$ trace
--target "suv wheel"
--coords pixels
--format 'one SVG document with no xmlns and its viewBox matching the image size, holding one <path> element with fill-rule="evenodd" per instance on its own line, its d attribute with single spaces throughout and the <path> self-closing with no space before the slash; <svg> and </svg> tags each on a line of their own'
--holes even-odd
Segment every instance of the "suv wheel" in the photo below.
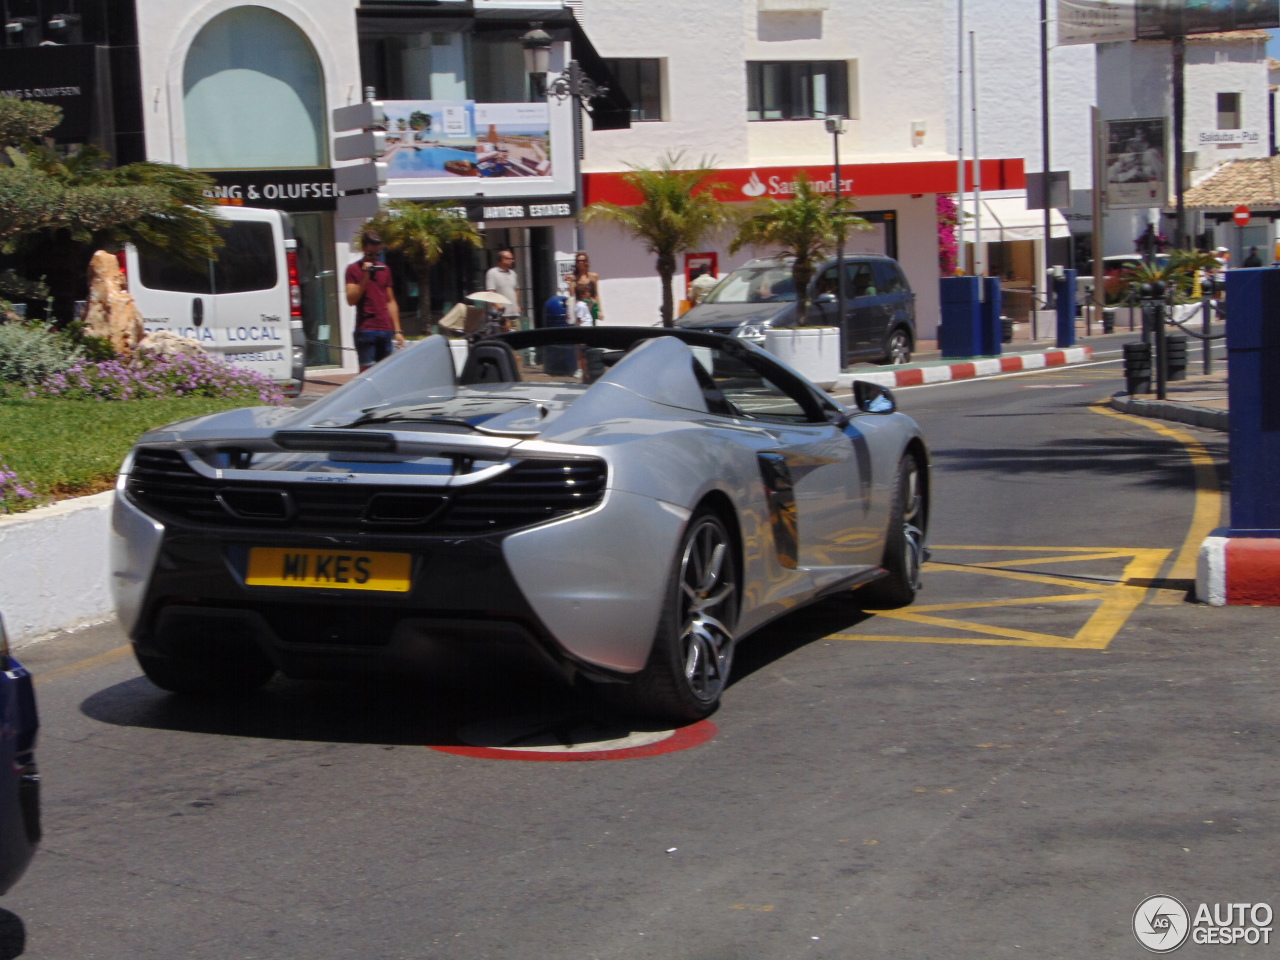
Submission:
<svg viewBox="0 0 1280 960">
<path fill-rule="evenodd" d="M 910 336 L 903 328 L 896 328 L 891 333 L 886 343 L 884 359 L 880 362 L 890 365 L 900 365 L 910 362 L 912 351 L 912 344 Z"/>
</svg>

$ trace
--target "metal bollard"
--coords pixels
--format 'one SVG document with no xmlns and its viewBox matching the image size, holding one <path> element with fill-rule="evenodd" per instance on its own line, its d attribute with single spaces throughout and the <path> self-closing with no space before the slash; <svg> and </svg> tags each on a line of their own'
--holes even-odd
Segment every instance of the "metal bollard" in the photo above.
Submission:
<svg viewBox="0 0 1280 960">
<path fill-rule="evenodd" d="M 1126 392 L 1130 395 L 1151 392 L 1152 364 L 1151 345 L 1143 341 L 1123 344 L 1124 372 L 1126 383 Z"/>
<path fill-rule="evenodd" d="M 1187 375 L 1188 347 L 1188 336 L 1181 334 L 1170 334 L 1165 337 L 1166 349 L 1165 353 L 1167 368 L 1167 376 L 1169 381 L 1178 381 L 1185 380 Z"/>
</svg>

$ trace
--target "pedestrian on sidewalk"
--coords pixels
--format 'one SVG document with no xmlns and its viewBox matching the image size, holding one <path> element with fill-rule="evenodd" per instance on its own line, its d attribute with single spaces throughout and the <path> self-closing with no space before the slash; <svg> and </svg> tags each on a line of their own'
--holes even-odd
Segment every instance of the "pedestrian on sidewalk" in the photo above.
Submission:
<svg viewBox="0 0 1280 960">
<path fill-rule="evenodd" d="M 498 264 L 487 271 L 485 277 L 485 289 L 500 294 L 510 302 L 501 307 L 502 325 L 504 330 L 510 330 L 513 324 L 523 316 L 518 277 L 515 267 L 515 258 L 512 250 L 500 250 Z"/>
<path fill-rule="evenodd" d="M 356 308 L 355 342 L 360 368 L 362 372 L 391 354 L 394 345 L 404 343 L 398 304 L 393 289 L 391 271 L 381 260 L 384 245 L 381 236 L 373 231 L 366 231 L 361 235 L 362 257 L 348 266 L 345 275 L 346 295 L 348 304 Z"/>
</svg>

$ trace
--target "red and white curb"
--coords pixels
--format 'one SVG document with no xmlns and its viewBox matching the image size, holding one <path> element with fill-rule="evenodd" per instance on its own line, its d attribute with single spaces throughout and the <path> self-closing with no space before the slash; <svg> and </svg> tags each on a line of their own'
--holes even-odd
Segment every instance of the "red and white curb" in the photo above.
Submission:
<svg viewBox="0 0 1280 960">
<path fill-rule="evenodd" d="M 1254 538 L 1211 535 L 1203 541 L 1198 558 L 1196 588 L 1196 599 L 1214 606 L 1237 605 L 1280 606 L 1280 538 Z"/>
<path fill-rule="evenodd" d="M 864 373 L 858 372 L 841 374 L 837 382 L 838 387 L 847 388 L 855 381 L 865 381 L 892 388 L 926 385 L 1083 363 L 1089 361 L 1093 354 L 1092 348 L 1085 346 L 1039 353 L 1015 355 L 933 366 Z"/>
</svg>

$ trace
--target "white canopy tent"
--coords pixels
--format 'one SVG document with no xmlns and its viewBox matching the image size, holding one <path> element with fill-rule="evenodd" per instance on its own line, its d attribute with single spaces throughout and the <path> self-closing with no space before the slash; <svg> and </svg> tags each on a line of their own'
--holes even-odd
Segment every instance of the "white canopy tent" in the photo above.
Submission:
<svg viewBox="0 0 1280 960">
<path fill-rule="evenodd" d="M 982 198 L 981 229 L 978 242 L 991 243 L 1014 241 L 1039 241 L 1044 239 L 1043 210 L 1026 208 L 1026 195 L 1022 196 Z M 1053 239 L 1065 238 L 1071 236 L 1068 222 L 1058 209 L 1050 209 L 1050 232 Z M 972 211 L 972 197 L 967 207 Z"/>
</svg>

